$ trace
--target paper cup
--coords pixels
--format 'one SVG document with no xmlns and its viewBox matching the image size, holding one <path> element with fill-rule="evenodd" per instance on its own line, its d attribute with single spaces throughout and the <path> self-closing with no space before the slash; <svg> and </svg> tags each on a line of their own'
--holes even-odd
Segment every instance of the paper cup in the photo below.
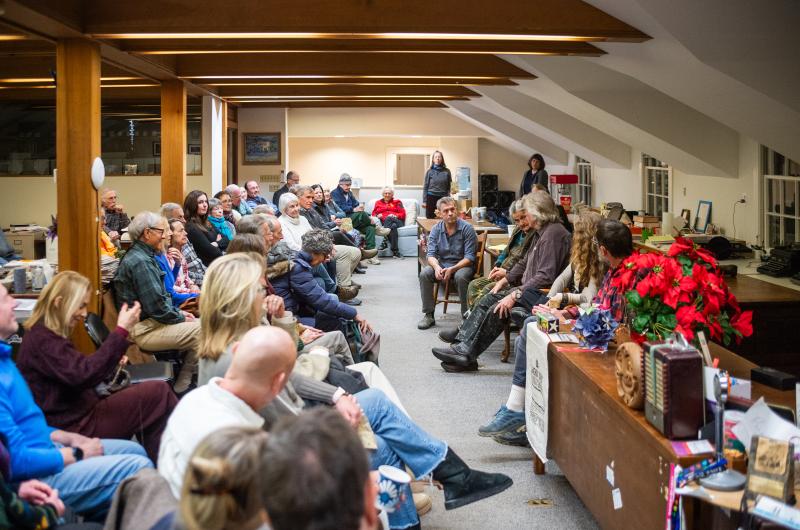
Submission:
<svg viewBox="0 0 800 530">
<path fill-rule="evenodd" d="M 406 501 L 411 478 L 405 471 L 389 465 L 383 465 L 378 468 L 379 475 L 378 494 L 376 498 L 376 507 L 388 513 L 393 513 Z"/>
</svg>

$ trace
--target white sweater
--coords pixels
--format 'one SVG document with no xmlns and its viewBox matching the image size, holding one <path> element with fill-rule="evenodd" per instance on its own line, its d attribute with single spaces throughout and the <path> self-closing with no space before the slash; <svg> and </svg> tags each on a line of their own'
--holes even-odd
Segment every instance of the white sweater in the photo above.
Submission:
<svg viewBox="0 0 800 530">
<path fill-rule="evenodd" d="M 220 378 L 212 378 L 209 383 L 190 392 L 180 401 L 170 416 L 161 441 L 158 462 L 158 471 L 167 480 L 174 496 L 179 499 L 187 464 L 196 447 L 205 436 L 221 428 L 232 426 L 241 426 L 261 428 L 265 420 L 238 397 L 219 386 Z"/>
<path fill-rule="evenodd" d="M 287 218 L 289 217 L 285 214 L 278 218 L 281 225 L 282 225 L 283 237 L 284 240 L 291 249 L 295 251 L 300 251 L 302 244 L 302 235 L 311 230 L 312 228 L 308 220 L 302 216 L 298 216 L 299 222 L 295 223 L 293 219 Z"/>
</svg>

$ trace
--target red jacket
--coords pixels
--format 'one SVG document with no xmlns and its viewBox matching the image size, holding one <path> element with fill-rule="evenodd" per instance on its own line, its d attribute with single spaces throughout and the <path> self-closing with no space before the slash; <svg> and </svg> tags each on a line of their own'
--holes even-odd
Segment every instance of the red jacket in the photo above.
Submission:
<svg viewBox="0 0 800 530">
<path fill-rule="evenodd" d="M 378 217 L 381 221 L 385 220 L 386 216 L 393 214 L 400 220 L 404 222 L 405 221 L 406 213 L 401 201 L 397 199 L 394 199 L 388 203 L 384 200 L 380 199 L 375 204 L 372 215 Z"/>
</svg>

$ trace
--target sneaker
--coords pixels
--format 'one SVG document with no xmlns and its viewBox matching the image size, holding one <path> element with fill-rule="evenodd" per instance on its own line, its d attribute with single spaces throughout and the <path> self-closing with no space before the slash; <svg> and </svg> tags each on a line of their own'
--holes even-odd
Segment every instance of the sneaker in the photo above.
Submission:
<svg viewBox="0 0 800 530">
<path fill-rule="evenodd" d="M 379 265 L 381 264 L 380 260 L 376 257 L 373 257 L 369 259 L 368 258 L 367 262 L 372 265 Z"/>
<path fill-rule="evenodd" d="M 422 330 L 427 329 L 435 325 L 435 321 L 433 313 L 426 313 L 423 317 L 418 323 L 417 327 Z"/>
<path fill-rule="evenodd" d="M 525 425 L 525 416 L 524 412 L 516 412 L 510 410 L 503 404 L 490 422 L 479 428 L 478 434 L 483 437 L 496 436 L 518 428 Z"/>
<path fill-rule="evenodd" d="M 523 447 L 530 447 L 530 444 L 527 435 L 526 425 L 524 424 L 513 430 L 502 433 L 493 437 L 493 440 L 503 445 Z"/>
</svg>

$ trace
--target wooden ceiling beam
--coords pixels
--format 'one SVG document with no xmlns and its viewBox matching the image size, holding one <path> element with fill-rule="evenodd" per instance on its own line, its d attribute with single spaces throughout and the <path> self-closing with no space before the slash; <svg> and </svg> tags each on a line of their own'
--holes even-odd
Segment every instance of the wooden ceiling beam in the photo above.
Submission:
<svg viewBox="0 0 800 530">
<path fill-rule="evenodd" d="M 301 108 L 334 107 L 402 107 L 429 108 L 447 108 L 446 104 L 436 101 L 406 101 L 384 102 L 358 101 L 311 101 L 307 102 L 294 102 L 274 103 L 270 102 L 256 103 L 244 103 L 238 104 L 239 107 L 248 108 L 278 107 Z"/>
<path fill-rule="evenodd" d="M 478 93 L 465 87 L 459 86 L 390 86 L 349 86 L 333 85 L 331 86 L 294 86 L 290 87 L 278 86 L 231 86 L 219 87 L 219 96 L 223 98 L 259 96 L 287 97 L 310 96 L 421 96 L 442 97 L 449 96 L 472 97 L 481 97 Z"/>
<path fill-rule="evenodd" d="M 440 0 L 433 2 L 418 0 L 382 0 L 378 2 L 366 2 L 362 0 L 304 0 L 271 0 L 267 5 L 261 0 L 239 0 L 235 4 L 210 0 L 138 0 L 134 2 L 109 2 L 105 0 L 86 0 L 83 11 L 84 32 L 103 37 L 128 34 L 274 33 L 293 32 L 349 37 L 370 34 L 399 34 L 522 35 L 528 38 L 542 38 L 565 37 L 603 41 L 642 41 L 648 39 L 647 35 L 581 0 L 507 0 L 496 6 L 487 5 L 485 0 Z M 57 3 L 62 0 L 41 0 L 37 3 Z"/>
<path fill-rule="evenodd" d="M 283 39 L 121 39 L 113 41 L 120 49 L 133 53 L 149 55 L 154 54 L 200 54 L 304 52 L 330 53 L 335 52 L 366 53 L 379 52 L 520 54 L 598 56 L 606 53 L 602 50 L 586 42 L 505 40 L 463 40 L 379 39 Z"/>
<path fill-rule="evenodd" d="M 409 78 L 352 78 L 341 77 L 334 79 L 314 79 L 295 77 L 276 79 L 245 79 L 215 78 L 198 80 L 203 86 L 220 88 L 227 87 L 252 86 L 283 86 L 287 87 L 296 86 L 323 86 L 338 85 L 342 86 L 351 85 L 378 86 L 384 85 L 395 86 L 401 85 L 442 86 L 479 86 L 492 85 L 517 86 L 516 82 L 507 78 L 477 79 L 462 80 L 450 78 L 429 77 Z"/>
<path fill-rule="evenodd" d="M 484 78 L 536 78 L 532 74 L 497 57 L 489 55 L 431 54 L 421 57 L 417 54 L 395 53 L 367 54 L 332 53 L 271 53 L 267 54 L 225 55 L 176 55 L 178 76 L 201 81 L 204 77 L 249 78 L 264 78 L 309 76 L 313 79 L 325 78 L 374 76 L 391 78 L 402 77 L 445 77 L 455 79 Z"/>
</svg>

